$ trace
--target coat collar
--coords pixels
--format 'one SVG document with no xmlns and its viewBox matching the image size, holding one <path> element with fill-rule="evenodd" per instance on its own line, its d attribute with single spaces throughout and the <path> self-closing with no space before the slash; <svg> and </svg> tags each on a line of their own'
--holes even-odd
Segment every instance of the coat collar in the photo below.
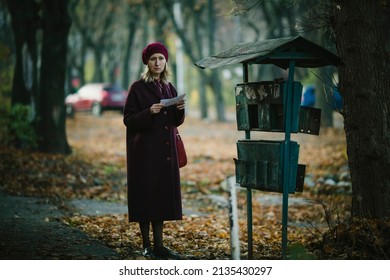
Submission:
<svg viewBox="0 0 390 280">
<path fill-rule="evenodd" d="M 162 93 L 160 93 L 160 91 L 156 82 L 145 82 L 144 80 L 145 85 L 152 91 L 154 95 L 161 99 L 167 98 L 171 98 L 173 97 L 168 84 L 162 83 Z M 165 97 L 164 95 L 165 93 Z"/>
<path fill-rule="evenodd" d="M 159 91 L 159 89 L 158 89 L 156 84 L 153 82 L 147 82 L 143 80 L 142 80 L 145 85 L 154 95 L 160 99 L 162 99 L 163 98 Z"/>
</svg>

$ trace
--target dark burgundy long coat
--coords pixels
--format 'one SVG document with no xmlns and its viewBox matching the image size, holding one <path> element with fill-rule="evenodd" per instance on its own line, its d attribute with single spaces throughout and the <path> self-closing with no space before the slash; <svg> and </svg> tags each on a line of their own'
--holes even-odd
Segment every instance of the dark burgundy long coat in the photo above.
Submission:
<svg viewBox="0 0 390 280">
<path fill-rule="evenodd" d="M 161 99 L 177 96 L 177 92 L 171 83 L 163 84 L 163 96 L 153 81 L 148 83 L 141 79 L 131 85 L 124 110 L 124 123 L 126 127 L 127 165 L 128 200 L 129 222 L 177 220 L 182 219 L 182 207 L 179 170 L 176 150 L 175 133 L 175 128 L 184 122 L 184 110 L 178 110 L 175 106 L 165 107 L 157 114 L 150 114 L 150 108 L 152 104 L 159 103 Z"/>
</svg>

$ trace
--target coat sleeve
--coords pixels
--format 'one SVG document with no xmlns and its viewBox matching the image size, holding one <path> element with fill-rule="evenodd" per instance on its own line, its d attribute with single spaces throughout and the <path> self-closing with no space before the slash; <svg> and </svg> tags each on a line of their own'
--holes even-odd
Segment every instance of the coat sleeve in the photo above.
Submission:
<svg viewBox="0 0 390 280">
<path fill-rule="evenodd" d="M 150 107 L 143 107 L 138 97 L 140 93 L 135 89 L 137 88 L 131 85 L 129 91 L 125 105 L 123 121 L 125 126 L 131 131 L 136 132 L 147 130 L 152 127 L 152 116 L 150 112 Z"/>
</svg>

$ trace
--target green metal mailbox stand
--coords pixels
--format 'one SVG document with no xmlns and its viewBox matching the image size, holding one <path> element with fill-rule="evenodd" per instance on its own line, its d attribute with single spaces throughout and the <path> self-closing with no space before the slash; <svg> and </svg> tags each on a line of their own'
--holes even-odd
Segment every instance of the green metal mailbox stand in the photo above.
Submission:
<svg viewBox="0 0 390 280">
<path fill-rule="evenodd" d="M 237 153 L 238 157 L 235 161 L 236 169 L 236 182 L 247 190 L 248 259 L 253 259 L 252 226 L 252 190 L 278 192 L 283 193 L 282 226 L 282 258 L 286 258 L 287 250 L 288 195 L 302 190 L 305 170 L 305 165 L 298 164 L 299 150 L 299 145 L 291 139 L 291 133 L 304 133 L 318 135 L 320 126 L 320 110 L 318 109 L 300 106 L 302 90 L 302 85 L 294 80 L 295 67 L 311 68 L 332 65 L 336 66 L 340 65 L 340 59 L 334 54 L 314 43 L 300 36 L 238 44 L 219 54 L 204 58 L 194 64 L 201 68 L 216 68 L 233 64 L 242 63 L 243 67 L 244 81 L 235 87 L 237 126 L 238 130 L 245 131 L 245 140 L 239 140 L 237 144 Z M 281 82 L 275 81 L 249 82 L 248 64 L 273 64 L 284 69 L 288 69 L 288 81 Z M 251 141 L 251 131 L 284 132 L 284 140 L 276 141 Z"/>
</svg>

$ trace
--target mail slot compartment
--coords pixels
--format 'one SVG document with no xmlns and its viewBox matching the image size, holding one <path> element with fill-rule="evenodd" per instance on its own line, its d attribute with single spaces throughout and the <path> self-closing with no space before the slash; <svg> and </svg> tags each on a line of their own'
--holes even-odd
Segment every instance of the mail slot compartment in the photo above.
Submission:
<svg viewBox="0 0 390 280">
<path fill-rule="evenodd" d="M 249 140 L 239 140 L 237 143 L 237 153 L 238 159 L 235 159 L 236 175 L 236 181 L 243 187 L 266 191 L 279 192 L 283 192 L 283 179 L 282 174 L 285 145 L 283 141 L 267 141 L 261 140 L 257 141 Z M 288 188 L 290 193 L 303 190 L 303 181 L 305 169 L 303 164 L 298 166 L 299 145 L 295 142 L 290 142 L 290 156 L 289 160 L 290 172 Z"/>
<path fill-rule="evenodd" d="M 285 82 L 279 83 L 271 81 L 265 81 L 261 82 L 237 84 L 235 89 L 236 105 L 236 117 L 238 130 L 268 131 L 277 132 L 281 132 L 285 131 L 285 117 L 287 106 L 286 102 L 287 96 L 287 83 Z M 298 82 L 293 82 L 293 96 L 291 105 L 292 107 L 292 115 L 291 128 L 292 132 L 298 132 L 299 109 L 302 95 L 302 85 Z"/>
<path fill-rule="evenodd" d="M 319 135 L 321 120 L 321 109 L 310 107 L 302 106 L 300 107 L 299 120 L 299 132 L 302 133 L 310 134 L 315 135 Z"/>
</svg>

